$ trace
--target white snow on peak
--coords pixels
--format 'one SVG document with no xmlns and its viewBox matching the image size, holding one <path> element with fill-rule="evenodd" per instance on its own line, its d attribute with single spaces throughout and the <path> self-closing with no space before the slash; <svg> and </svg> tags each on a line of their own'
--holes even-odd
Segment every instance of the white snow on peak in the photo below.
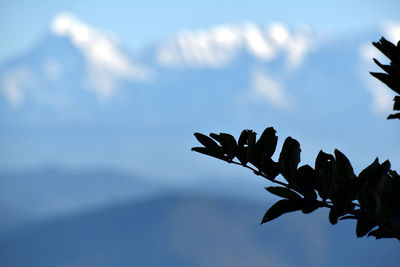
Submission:
<svg viewBox="0 0 400 267">
<path fill-rule="evenodd" d="M 157 51 L 157 59 L 160 64 L 166 66 L 194 66 L 219 68 L 228 64 L 234 57 L 239 50 L 243 48 L 256 58 L 266 62 L 273 60 L 280 53 L 285 53 L 287 66 L 292 68 L 300 66 L 305 56 L 313 46 L 312 38 L 308 27 L 301 27 L 291 32 L 287 27 L 279 23 L 272 23 L 266 29 L 262 29 L 249 21 L 240 25 L 225 25 L 217 26 L 207 30 L 183 31 L 174 38 L 162 44 Z"/>
<path fill-rule="evenodd" d="M 51 24 L 51 32 L 57 36 L 64 36 L 69 38 L 72 42 L 81 52 L 87 61 L 88 81 L 92 90 L 102 99 L 106 99 L 112 96 L 117 86 L 118 81 L 122 79 L 137 80 L 142 81 L 149 78 L 149 71 L 134 64 L 120 49 L 116 43 L 101 32 L 85 23 L 69 13 L 61 13 L 54 18 Z"/>
</svg>

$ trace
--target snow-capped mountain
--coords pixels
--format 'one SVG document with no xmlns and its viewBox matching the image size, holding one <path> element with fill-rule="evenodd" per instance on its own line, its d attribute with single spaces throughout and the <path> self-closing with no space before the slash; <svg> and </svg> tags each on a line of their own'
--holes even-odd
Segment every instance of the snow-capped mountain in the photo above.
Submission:
<svg viewBox="0 0 400 267">
<path fill-rule="evenodd" d="M 54 19 L 46 36 L 24 54 L 2 64 L 0 71 L 1 88 L 0 105 L 2 130 L 0 142 L 3 148 L 0 154 L 1 167 L 23 167 L 52 162 L 73 166 L 96 164 L 104 164 L 150 174 L 159 177 L 179 178 L 209 173 L 229 175 L 235 173 L 188 151 L 195 143 L 192 132 L 224 131 L 239 134 L 241 129 L 250 128 L 259 131 L 268 126 L 275 126 L 281 139 L 289 135 L 298 138 L 303 147 L 305 161 L 312 164 L 314 156 L 321 148 L 328 152 L 338 148 L 348 155 L 358 170 L 368 164 L 377 156 L 391 159 L 394 167 L 399 167 L 400 159 L 391 143 L 396 143 L 396 132 L 399 126 L 384 119 L 391 106 L 390 90 L 384 88 L 380 91 L 368 89 L 368 72 L 374 65 L 367 65 L 360 55 L 360 47 L 367 41 L 379 40 L 380 34 L 352 36 L 351 40 L 339 37 L 323 38 L 305 27 L 291 30 L 280 24 L 270 24 L 266 29 L 250 23 L 220 26 L 207 30 L 187 31 L 133 55 L 104 33 L 67 14 L 61 14 Z"/>
</svg>

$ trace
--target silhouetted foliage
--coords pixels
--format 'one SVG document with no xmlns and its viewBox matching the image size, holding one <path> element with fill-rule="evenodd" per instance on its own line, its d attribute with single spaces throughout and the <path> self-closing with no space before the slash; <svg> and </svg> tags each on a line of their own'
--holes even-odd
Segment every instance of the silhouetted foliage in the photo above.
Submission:
<svg viewBox="0 0 400 267">
<path fill-rule="evenodd" d="M 374 61 L 385 73 L 370 72 L 372 75 L 384 83 L 395 92 L 399 95 L 394 97 L 394 103 L 393 110 L 398 111 L 400 110 L 400 41 L 398 41 L 397 46 L 388 41 L 382 37 L 379 42 L 373 42 L 372 44 L 384 54 L 391 61 L 389 65 L 384 65 L 374 58 Z M 388 116 L 388 119 L 393 119 L 395 118 L 400 119 L 400 113 L 395 113 Z"/>
<path fill-rule="evenodd" d="M 276 149 L 278 137 L 274 128 L 270 127 L 265 129 L 257 141 L 255 131 L 249 130 L 243 130 L 237 141 L 233 136 L 227 133 L 212 133 L 208 136 L 200 133 L 193 134 L 204 147 L 193 147 L 192 150 L 227 162 L 245 167 L 251 170 L 256 174 L 278 185 L 265 188 L 267 191 L 282 198 L 269 208 L 262 219 L 261 224 L 272 220 L 288 212 L 301 211 L 306 214 L 323 207 L 330 209 L 329 220 L 331 224 L 336 224 L 339 220 L 352 219 L 356 220 L 356 237 L 373 236 L 377 239 L 384 238 L 396 238 L 400 241 L 400 177 L 396 171 L 391 170 L 389 161 L 379 162 L 378 158 L 356 176 L 349 160 L 343 153 L 336 149 L 333 155 L 320 151 L 316 158 L 314 167 L 307 165 L 300 166 L 300 143 L 291 137 L 287 137 L 283 145 L 277 162 L 271 159 Z M 383 38 L 377 43 L 372 44 L 382 51 L 391 61 L 390 65 L 382 65 L 375 58 L 374 61 L 387 73 L 371 73 L 400 95 L 400 42 L 395 46 Z M 394 110 L 400 110 L 400 97 L 396 95 Z M 400 113 L 389 115 L 388 119 L 395 118 L 400 118 Z M 286 182 L 275 179 L 280 173 Z"/>
</svg>

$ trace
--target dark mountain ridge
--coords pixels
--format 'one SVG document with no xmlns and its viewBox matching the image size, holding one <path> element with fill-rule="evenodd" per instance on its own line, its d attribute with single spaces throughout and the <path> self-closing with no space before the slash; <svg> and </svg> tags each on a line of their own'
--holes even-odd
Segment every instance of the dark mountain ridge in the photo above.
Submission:
<svg viewBox="0 0 400 267">
<path fill-rule="evenodd" d="M 254 204 L 213 197 L 178 195 L 167 195 L 139 203 L 116 205 L 69 217 L 62 217 L 30 226 L 2 236 L 0 240 L 0 262 L 2 266 L 14 267 L 33 266 L 161 266 L 342 266 L 397 266 L 400 259 L 398 253 L 399 243 L 393 240 L 356 239 L 354 232 L 355 224 L 342 222 L 337 226 L 329 226 L 326 212 L 320 212 L 306 216 L 296 213 L 287 215 L 273 222 L 260 226 L 259 222 L 268 205 Z"/>
</svg>

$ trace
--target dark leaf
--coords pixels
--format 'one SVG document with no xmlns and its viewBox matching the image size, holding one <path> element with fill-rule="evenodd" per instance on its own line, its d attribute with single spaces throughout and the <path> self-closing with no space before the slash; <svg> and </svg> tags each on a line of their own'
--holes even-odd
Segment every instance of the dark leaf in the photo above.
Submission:
<svg viewBox="0 0 400 267">
<path fill-rule="evenodd" d="M 228 160 L 220 153 L 216 152 L 215 151 L 205 147 L 193 147 L 191 150 L 196 152 L 204 154 L 210 156 L 220 159 L 224 160 Z"/>
<path fill-rule="evenodd" d="M 373 181 L 372 183 L 373 183 L 372 185 L 375 190 L 376 188 L 379 193 L 383 187 L 383 183 L 386 176 L 387 178 L 388 173 L 390 170 L 391 165 L 389 161 L 387 160 L 380 164 L 379 169 L 378 175 L 376 177 Z"/>
<path fill-rule="evenodd" d="M 357 217 L 353 215 L 347 215 L 349 216 L 344 216 L 340 218 L 340 220 L 353 219 L 357 219 Z"/>
<path fill-rule="evenodd" d="M 390 197 L 396 197 L 396 195 L 400 197 L 400 177 L 397 173 L 396 171 L 389 171 L 386 179 L 384 179 L 384 186 L 383 184 L 384 192 Z"/>
<path fill-rule="evenodd" d="M 400 110 L 400 96 L 395 96 L 393 100 L 394 100 L 394 103 L 393 110 Z"/>
<path fill-rule="evenodd" d="M 379 212 L 381 208 L 381 201 L 380 197 L 377 192 L 372 189 L 366 189 L 362 191 L 361 190 L 358 200 L 360 204 L 360 206 L 370 214 L 375 214 Z"/>
<path fill-rule="evenodd" d="M 400 48 L 395 46 L 395 45 L 388 41 L 383 37 L 378 41 L 380 42 L 373 42 L 372 44 L 378 49 L 387 57 L 393 62 L 397 64 L 398 65 L 400 65 L 400 56 L 398 50 Z"/>
<path fill-rule="evenodd" d="M 287 187 L 276 186 L 273 186 L 269 187 L 264 188 L 271 193 L 286 199 L 301 199 L 301 196 L 296 193 L 290 189 L 286 188 Z"/>
<path fill-rule="evenodd" d="M 306 214 L 310 213 L 314 211 L 320 207 L 321 207 L 318 202 L 314 201 L 309 201 L 305 200 L 303 206 L 303 208 L 301 209 L 304 214 Z"/>
<path fill-rule="evenodd" d="M 317 195 L 315 191 L 316 179 L 316 174 L 313 168 L 308 165 L 304 165 L 299 168 L 292 182 L 293 187 L 301 193 L 305 198 L 312 199 L 316 199 Z"/>
<path fill-rule="evenodd" d="M 350 180 L 345 180 L 338 184 L 334 186 L 334 188 L 331 194 L 331 199 L 336 205 L 340 207 L 349 205 L 353 200 L 357 199 L 358 194 L 360 190 L 360 181 L 357 179 L 348 179 Z"/>
<path fill-rule="evenodd" d="M 362 171 L 359 175 L 359 180 L 364 184 L 362 185 L 367 186 L 377 191 L 381 191 L 381 190 L 383 186 L 383 181 L 387 174 L 390 169 L 390 162 L 386 161 L 381 164 L 380 165 L 377 157 L 375 161 Z"/>
<path fill-rule="evenodd" d="M 209 137 L 203 134 L 199 133 L 194 133 L 194 135 L 199 142 L 207 148 L 211 150 L 218 151 L 220 150 L 220 148 L 218 144 L 213 140 Z"/>
<path fill-rule="evenodd" d="M 211 133 L 210 133 L 210 137 L 211 137 L 218 142 L 221 143 L 221 139 L 222 140 L 220 135 L 219 134 Z"/>
<path fill-rule="evenodd" d="M 361 171 L 359 175 L 359 179 L 364 180 L 365 180 L 366 183 L 370 183 L 368 182 L 373 179 L 373 178 L 376 174 L 380 165 L 379 162 L 378 158 L 376 158 L 373 163 L 372 163 L 362 171 Z"/>
<path fill-rule="evenodd" d="M 247 146 L 249 133 L 253 131 L 250 130 L 243 130 L 238 140 L 238 152 L 237 157 L 242 164 L 242 165 L 246 165 L 248 161 L 247 154 L 247 150 L 248 150 Z"/>
<path fill-rule="evenodd" d="M 387 117 L 387 119 L 400 119 L 400 113 L 394 113 L 396 114 L 392 114 Z"/>
<path fill-rule="evenodd" d="M 394 78 L 394 76 L 389 75 L 385 73 L 370 72 L 371 75 L 378 79 L 385 84 L 395 92 L 399 94 L 400 94 L 400 86 L 399 81 Z"/>
<path fill-rule="evenodd" d="M 396 70 L 392 69 L 395 67 L 394 66 L 381 64 L 377 59 L 373 58 L 374 63 L 377 65 L 388 74 L 393 72 Z"/>
<path fill-rule="evenodd" d="M 381 226 L 379 228 L 368 233 L 368 238 L 369 236 L 373 236 L 377 239 L 386 238 L 391 238 L 395 237 L 392 232 L 389 231 L 385 228 Z"/>
<path fill-rule="evenodd" d="M 235 139 L 232 135 L 224 133 L 220 133 L 220 135 L 219 135 L 221 140 L 220 143 L 222 147 L 224 153 L 228 156 L 229 160 L 232 160 L 237 154 L 237 144 Z"/>
<path fill-rule="evenodd" d="M 264 160 L 258 168 L 268 179 L 273 180 L 279 175 L 280 171 L 279 164 L 271 159 L 272 158 L 265 158 Z"/>
<path fill-rule="evenodd" d="M 329 197 L 331 192 L 333 188 L 333 180 L 335 165 L 335 161 L 334 157 L 330 154 L 325 153 L 321 150 L 318 155 L 316 159 L 315 165 L 316 177 L 316 188 L 321 198 L 325 200 Z"/>
<path fill-rule="evenodd" d="M 355 177 L 354 172 L 349 160 L 348 159 L 343 153 L 336 149 L 335 148 L 334 154 L 335 152 L 336 163 L 335 168 L 335 177 L 338 181 L 342 181 L 350 179 Z"/>
<path fill-rule="evenodd" d="M 281 173 L 285 179 L 289 182 L 289 185 L 291 183 L 296 173 L 298 164 L 300 163 L 300 151 L 301 153 L 300 145 L 298 141 L 290 137 L 287 137 L 283 145 L 282 150 L 279 157 L 279 162 Z"/>
<path fill-rule="evenodd" d="M 329 220 L 332 225 L 333 225 L 337 224 L 338 220 L 338 219 L 340 216 L 340 215 L 337 210 L 338 209 L 336 209 L 332 207 L 329 213 Z"/>
<path fill-rule="evenodd" d="M 400 213 L 399 209 L 400 207 L 398 206 L 397 205 L 397 210 L 396 214 L 392 217 L 391 224 L 392 229 L 397 232 L 399 238 L 400 236 Z"/>
<path fill-rule="evenodd" d="M 346 214 L 347 212 L 341 207 L 337 207 L 339 206 L 334 205 L 331 209 L 329 213 L 329 220 L 332 225 L 333 225 L 337 224 L 338 220 L 338 218 Z"/>
<path fill-rule="evenodd" d="M 277 202 L 266 212 L 262 220 L 261 224 L 268 222 L 286 213 L 292 212 L 298 210 L 302 209 L 302 201 L 301 199 L 297 200 L 291 199 L 285 199 Z"/>
<path fill-rule="evenodd" d="M 257 161 L 256 150 L 256 133 L 252 131 L 251 130 L 248 134 L 247 145 L 247 157 L 248 161 L 254 165 L 254 166 L 258 167 Z"/>
<path fill-rule="evenodd" d="M 368 216 L 364 214 L 362 214 L 358 217 L 356 229 L 356 233 L 357 237 L 361 237 L 364 236 L 376 226 L 377 226 L 376 222 L 373 220 Z"/>
<path fill-rule="evenodd" d="M 335 159 L 332 154 L 324 153 L 321 149 L 319 153 L 317 156 L 315 163 L 315 168 L 316 170 L 326 168 L 326 166 L 330 166 L 334 164 L 335 163 Z"/>
<path fill-rule="evenodd" d="M 256 149 L 257 157 L 260 162 L 266 157 L 267 158 L 271 158 L 275 151 L 277 143 L 278 137 L 276 136 L 276 132 L 273 127 L 269 127 L 264 130 L 264 131 L 259 139 L 256 144 Z"/>
</svg>

